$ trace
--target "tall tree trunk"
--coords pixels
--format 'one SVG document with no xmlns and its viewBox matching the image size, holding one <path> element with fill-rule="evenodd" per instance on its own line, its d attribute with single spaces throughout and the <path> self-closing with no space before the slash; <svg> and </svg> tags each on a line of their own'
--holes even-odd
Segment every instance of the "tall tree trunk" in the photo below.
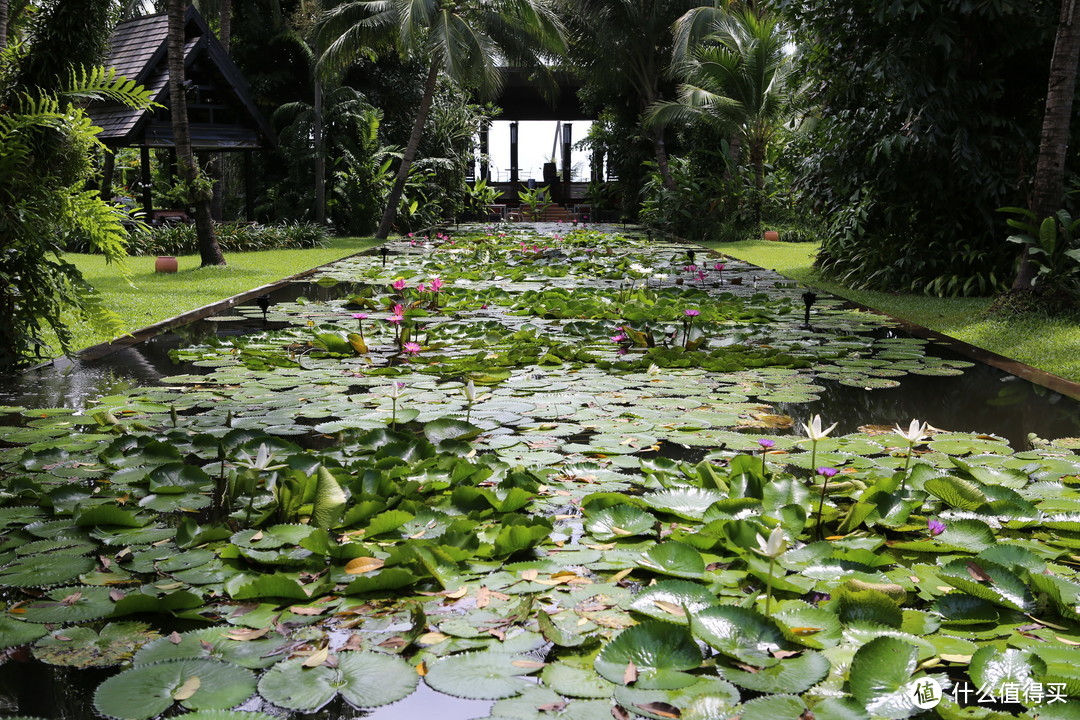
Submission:
<svg viewBox="0 0 1080 720">
<path fill-rule="evenodd" d="M 173 133 L 179 174 L 187 189 L 189 200 L 195 208 L 195 223 L 202 266 L 226 264 L 214 234 L 210 205 L 212 193 L 209 183 L 202 178 L 192 150 L 188 118 L 186 94 L 182 84 L 184 80 L 184 57 L 186 0 L 168 0 L 168 50 L 169 86 Z"/>
<path fill-rule="evenodd" d="M 211 205 L 211 213 L 214 221 L 222 221 L 224 214 L 225 178 L 225 167 L 227 159 L 225 153 L 211 153 L 208 172 L 213 182 L 213 195 Z M 227 53 L 230 51 L 232 15 L 232 0 L 219 0 L 219 30 L 217 36 L 219 41 Z"/>
<path fill-rule="evenodd" d="M 663 186 L 666 190 L 673 192 L 677 189 L 674 180 L 671 174 L 668 154 L 666 148 L 664 127 L 656 124 L 649 132 L 658 169 L 660 173 Z M 653 86 L 648 89 L 645 98 L 645 108 L 653 106 L 659 99 L 659 90 L 654 81 Z"/>
<path fill-rule="evenodd" d="M 7 39 L 8 19 L 9 15 L 8 10 L 8 0 L 0 0 L 0 50 L 3 50 L 7 44 Z"/>
<path fill-rule="evenodd" d="M 1037 224 L 1061 208 L 1064 194 L 1065 161 L 1069 138 L 1078 62 L 1080 58 L 1080 2 L 1076 0 L 1062 0 L 1060 17 L 1051 64 L 1041 139 L 1035 174 L 1031 210 L 1036 217 Z M 1012 289 L 1030 288 L 1037 269 L 1024 248 Z"/>
<path fill-rule="evenodd" d="M 315 190 L 315 222 L 321 225 L 325 223 L 326 215 L 325 142 L 323 132 L 323 102 L 322 83 L 317 74 L 314 80 L 314 127 L 313 134 L 315 154 L 314 172 Z"/>
<path fill-rule="evenodd" d="M 669 162 L 664 136 L 664 128 L 657 126 L 651 131 L 653 147 L 658 167 L 665 189 L 673 192 L 676 188 L 675 183 L 671 174 Z"/>
<path fill-rule="evenodd" d="M 416 155 L 431 104 L 434 96 L 439 69 L 438 59 L 432 59 L 421 101 L 408 143 L 404 153 L 379 226 L 375 238 L 382 240 L 387 238 L 392 227 L 411 167 Z"/>
</svg>

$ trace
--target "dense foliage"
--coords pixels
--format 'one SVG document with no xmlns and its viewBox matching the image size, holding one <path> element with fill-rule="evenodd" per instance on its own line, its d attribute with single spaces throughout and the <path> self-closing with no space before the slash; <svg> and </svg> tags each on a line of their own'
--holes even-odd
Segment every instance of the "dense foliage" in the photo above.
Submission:
<svg viewBox="0 0 1080 720">
<path fill-rule="evenodd" d="M 872 3 L 822 2 L 783 2 L 778 3 L 797 27 L 802 67 L 813 103 L 806 140 L 793 151 L 801 158 L 801 184 L 806 201 L 825 217 L 828 227 L 820 265 L 828 275 L 853 286 L 947 294 L 988 294 L 1011 280 L 1016 248 L 1004 242 L 1007 232 L 997 207 L 1024 204 L 1033 165 L 1057 3 L 992 0 L 985 2 L 904 0 Z"/>
<path fill-rule="evenodd" d="M 327 228 L 313 223 L 297 223 L 273 225 L 262 225 L 255 223 L 225 223 L 217 225 L 215 233 L 223 251 L 238 252 L 283 249 L 300 249 L 320 246 L 328 237 Z M 197 254 L 197 239 L 194 227 L 189 224 L 169 224 L 164 226 L 142 228 L 132 233 L 128 248 L 129 254 L 151 256 L 170 255 L 175 256 Z"/>
<path fill-rule="evenodd" d="M 0 370 L 9 370 L 39 357 L 47 328 L 52 330 L 66 353 L 70 336 L 64 324 L 63 313 L 71 308 L 102 324 L 110 320 L 75 267 L 62 258 L 67 234 L 77 234 L 112 259 L 122 258 L 126 234 L 121 223 L 125 215 L 102 201 L 87 185 L 92 176 L 92 158 L 97 148 L 96 131 L 79 104 L 89 97 L 106 96 L 115 101 L 146 105 L 150 95 L 113 73 L 89 69 L 108 29 L 108 12 L 101 12 L 103 3 L 53 3 L 46 3 L 27 32 L 27 43 L 10 46 L 0 53 L 0 316 Z M 59 37 L 70 37 L 78 26 L 80 38 L 72 40 L 64 63 L 58 63 L 54 50 Z"/>
</svg>

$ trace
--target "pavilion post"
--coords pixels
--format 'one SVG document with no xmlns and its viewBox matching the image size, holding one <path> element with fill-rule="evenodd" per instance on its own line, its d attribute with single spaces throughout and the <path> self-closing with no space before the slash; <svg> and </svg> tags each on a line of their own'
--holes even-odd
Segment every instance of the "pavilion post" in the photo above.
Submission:
<svg viewBox="0 0 1080 720">
<path fill-rule="evenodd" d="M 111 202 L 112 198 L 112 180 L 114 172 L 115 160 L 115 153 L 107 147 L 104 151 L 102 178 L 100 186 L 102 199 L 107 202 Z"/>
<path fill-rule="evenodd" d="M 571 123 L 562 123 L 562 181 L 567 187 L 567 191 L 566 196 L 569 197 L 569 184 L 571 181 L 571 169 L 572 128 Z"/>
<path fill-rule="evenodd" d="M 255 192 L 254 183 L 253 150 L 245 150 L 243 156 L 244 160 L 245 202 L 245 216 L 248 222 L 253 222 L 255 218 L 254 198 Z"/>
<path fill-rule="evenodd" d="M 485 122 L 481 128 L 479 136 L 480 156 L 480 179 L 486 181 L 490 181 L 489 154 L 490 132 L 490 123 Z"/>
<path fill-rule="evenodd" d="M 150 147 L 145 145 L 140 148 L 141 179 L 140 181 L 142 193 L 142 203 L 146 222 L 152 222 L 153 216 L 151 166 Z"/>
</svg>

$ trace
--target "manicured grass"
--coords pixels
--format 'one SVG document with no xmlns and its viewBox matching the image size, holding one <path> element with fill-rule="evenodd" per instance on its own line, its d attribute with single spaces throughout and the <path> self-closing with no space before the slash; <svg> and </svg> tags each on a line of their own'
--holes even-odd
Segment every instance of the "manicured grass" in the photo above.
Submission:
<svg viewBox="0 0 1080 720">
<path fill-rule="evenodd" d="M 904 295 L 852 289 L 822 279 L 812 266 L 818 243 L 779 243 L 756 239 L 730 243 L 702 243 L 709 248 L 778 272 L 792 279 L 939 332 L 1074 381 L 1080 381 L 1080 327 L 1073 319 L 1032 315 L 1020 317 L 989 316 L 985 312 L 992 302 L 992 298 L 942 298 L 920 295 Z"/>
<path fill-rule="evenodd" d="M 123 279 L 115 266 L 106 264 L 101 255 L 71 254 L 65 257 L 79 267 L 85 278 L 103 295 L 107 306 L 123 318 L 125 332 L 132 331 L 315 267 L 356 253 L 379 244 L 375 239 L 350 237 L 331 239 L 324 248 L 251 252 L 226 254 L 227 266 L 200 268 L 198 255 L 178 257 L 179 271 L 174 274 L 154 273 L 154 257 L 130 257 L 127 261 L 131 277 L 131 286 Z M 75 336 L 74 348 L 84 348 L 113 339 L 83 322 L 76 322 L 72 325 Z"/>
</svg>

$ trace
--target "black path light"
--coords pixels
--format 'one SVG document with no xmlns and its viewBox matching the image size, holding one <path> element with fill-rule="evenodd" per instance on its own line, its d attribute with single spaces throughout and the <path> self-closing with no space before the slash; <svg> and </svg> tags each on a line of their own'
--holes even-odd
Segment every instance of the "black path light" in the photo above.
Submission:
<svg viewBox="0 0 1080 720">
<path fill-rule="evenodd" d="M 808 328 L 810 327 L 810 312 L 813 305 L 816 301 L 818 297 L 812 290 L 808 290 L 801 295 L 805 306 L 804 322 L 804 326 Z"/>
<path fill-rule="evenodd" d="M 385 269 L 386 266 L 387 258 L 389 250 L 386 246 L 380 247 L 380 253 L 382 257 L 382 265 Z"/>
<path fill-rule="evenodd" d="M 270 296 L 267 294 L 258 296 L 255 302 L 260 309 L 263 315 L 263 319 L 264 325 L 267 321 L 267 316 L 268 310 L 271 304 Z"/>
</svg>

